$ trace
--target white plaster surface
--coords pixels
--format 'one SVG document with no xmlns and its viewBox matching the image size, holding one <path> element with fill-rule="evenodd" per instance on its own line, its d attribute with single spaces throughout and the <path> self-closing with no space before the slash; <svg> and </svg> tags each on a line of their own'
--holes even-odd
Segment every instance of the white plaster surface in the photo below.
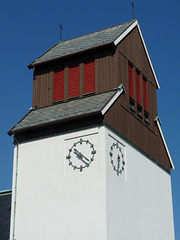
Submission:
<svg viewBox="0 0 180 240">
<path fill-rule="evenodd" d="M 112 137 L 125 146 L 126 176 L 128 176 L 124 180 L 123 175 L 118 176 L 113 170 L 110 162 L 107 158 L 107 169 L 106 167 L 107 175 L 107 228 L 108 240 L 112 239 L 115 240 L 123 239 L 134 240 L 174 240 L 174 229 L 172 205 L 171 182 L 169 174 L 163 170 L 136 149 L 115 134 L 108 130 L 106 130 L 107 145 L 110 147 L 112 141 Z M 107 149 L 106 156 L 108 156 L 109 149 Z"/>
<path fill-rule="evenodd" d="M 17 198 L 15 222 L 15 240 L 40 240 L 47 240 L 55 239 L 62 240 L 117 240 L 121 239 L 126 240 L 174 240 L 171 187 L 170 177 L 165 171 L 161 169 L 130 145 L 105 127 L 101 127 L 57 136 L 21 144 L 19 145 L 18 164 L 17 193 Z M 69 148 L 73 142 L 80 138 L 89 139 L 94 143 L 94 146 L 97 151 L 93 161 L 88 168 L 84 168 L 82 172 L 78 170 L 74 170 L 69 166 L 66 158 Z M 109 149 L 112 143 L 112 138 L 122 143 L 126 163 L 125 172 L 118 176 L 112 167 L 109 157 Z M 13 221 L 14 217 L 12 213 L 11 219 L 11 240 L 13 233 Z M 14 167 L 13 180 L 13 200 L 15 192 L 14 188 L 15 178 L 15 167 Z M 16 165 L 16 150 L 14 156 L 14 166 Z M 12 212 L 14 205 L 12 202 Z M 84 155 L 88 154 L 85 150 Z"/>
<path fill-rule="evenodd" d="M 106 198 L 105 175 L 105 147 L 101 138 L 104 138 L 104 132 L 96 128 L 96 129 L 62 135 L 22 144 L 19 145 L 18 172 L 17 199 L 15 225 L 15 239 L 20 240 L 40 240 L 38 239 L 47 240 L 53 239 L 66 240 L 72 239 L 77 240 L 93 239 L 96 240 L 106 239 Z M 97 151 L 94 161 L 90 166 L 88 170 L 80 172 L 75 170 L 69 174 L 67 168 L 71 170 L 71 166 L 66 165 L 66 158 L 68 150 L 66 152 L 66 146 L 68 139 L 86 136 L 90 134 L 96 134 L 89 137 L 95 144 Z"/>
</svg>

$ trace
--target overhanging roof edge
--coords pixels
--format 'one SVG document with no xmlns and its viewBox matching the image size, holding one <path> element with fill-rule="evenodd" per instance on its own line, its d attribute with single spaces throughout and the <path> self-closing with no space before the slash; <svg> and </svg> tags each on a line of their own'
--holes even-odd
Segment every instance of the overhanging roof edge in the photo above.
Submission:
<svg viewBox="0 0 180 240">
<path fill-rule="evenodd" d="M 161 123 L 159 117 L 157 116 L 154 121 L 157 123 L 158 129 L 160 133 L 161 137 L 163 141 L 163 143 L 164 145 L 169 159 L 173 170 L 175 169 L 175 167 L 169 151 L 166 141 L 164 137 L 164 135 L 161 128 Z"/>
</svg>

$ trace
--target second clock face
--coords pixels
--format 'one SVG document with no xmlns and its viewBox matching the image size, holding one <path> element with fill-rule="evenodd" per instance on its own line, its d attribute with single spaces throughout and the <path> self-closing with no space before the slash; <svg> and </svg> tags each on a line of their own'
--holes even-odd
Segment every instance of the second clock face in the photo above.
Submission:
<svg viewBox="0 0 180 240">
<path fill-rule="evenodd" d="M 113 142 L 112 146 L 111 144 L 109 155 L 110 155 L 110 160 L 113 167 L 114 171 L 116 171 L 117 175 L 122 174 L 125 169 L 125 164 L 124 155 L 122 151 L 122 149 L 119 143 L 116 141 L 117 142 Z"/>
<path fill-rule="evenodd" d="M 90 167 L 90 164 L 94 161 L 96 153 L 96 151 L 93 143 L 89 140 L 84 138 L 81 138 L 73 142 L 70 148 L 69 147 L 68 153 L 66 157 L 69 166 L 73 168 L 75 170 L 82 172 L 84 168 L 86 168 Z"/>
</svg>

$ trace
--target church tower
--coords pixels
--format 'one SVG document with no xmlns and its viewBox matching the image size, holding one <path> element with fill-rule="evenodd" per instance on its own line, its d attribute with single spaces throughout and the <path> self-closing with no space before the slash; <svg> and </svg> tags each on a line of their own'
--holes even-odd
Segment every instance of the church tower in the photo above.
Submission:
<svg viewBox="0 0 180 240">
<path fill-rule="evenodd" d="M 129 22 L 73 39 L 58 43 L 29 65 L 29 69 L 33 69 L 33 96 L 32 107 L 27 114 L 9 131 L 9 135 L 13 135 L 15 142 L 12 199 L 11 224 L 10 240 L 48 240 L 52 239 L 63 240 L 163 240 L 174 240 L 174 230 L 171 185 L 170 173 L 174 166 L 161 127 L 161 123 L 158 117 L 156 91 L 160 87 L 137 20 Z"/>
</svg>

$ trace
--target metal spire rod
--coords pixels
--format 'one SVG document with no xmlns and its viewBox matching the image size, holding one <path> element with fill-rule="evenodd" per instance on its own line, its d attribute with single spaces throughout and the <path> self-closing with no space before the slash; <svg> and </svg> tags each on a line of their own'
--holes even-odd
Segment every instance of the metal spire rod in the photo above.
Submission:
<svg viewBox="0 0 180 240">
<path fill-rule="evenodd" d="M 134 4 L 135 3 L 131 2 L 132 8 L 132 20 L 134 20 Z"/>
<path fill-rule="evenodd" d="M 60 24 L 60 42 L 62 42 L 62 28 L 63 30 L 62 24 Z"/>
</svg>

